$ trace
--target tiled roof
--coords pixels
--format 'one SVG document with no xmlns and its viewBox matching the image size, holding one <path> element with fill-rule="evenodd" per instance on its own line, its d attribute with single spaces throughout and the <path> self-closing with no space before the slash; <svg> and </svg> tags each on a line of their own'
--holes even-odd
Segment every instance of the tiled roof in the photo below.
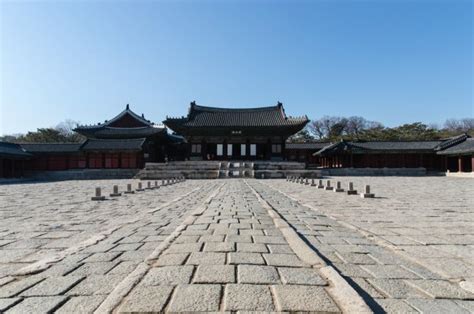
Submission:
<svg viewBox="0 0 474 314">
<path fill-rule="evenodd" d="M 389 153 L 394 152 L 433 152 L 436 147 L 442 143 L 442 141 L 378 141 L 356 142 L 350 142 L 342 141 L 326 146 L 314 154 L 317 155 L 321 155 L 339 152 L 340 151 L 365 152 L 385 152 Z"/>
<path fill-rule="evenodd" d="M 160 133 L 165 131 L 164 125 L 158 125 L 153 123 L 132 111 L 128 104 L 123 111 L 113 118 L 102 123 L 91 125 L 81 125 L 73 130 L 89 138 L 141 138 Z M 135 121 L 133 126 L 123 127 L 118 127 L 113 124 L 123 118 Z"/>
<path fill-rule="evenodd" d="M 253 108 L 241 108 L 237 109 L 231 108 L 220 108 L 200 106 L 192 102 L 191 106 L 187 117 L 175 118 L 167 118 L 163 123 L 172 129 L 177 126 L 186 127 L 268 127 L 291 126 L 303 126 L 309 121 L 306 116 L 294 118 L 286 116 L 281 102 L 276 106 Z"/>
<path fill-rule="evenodd" d="M 116 121 L 128 114 L 129 115 L 135 119 L 146 125 L 151 126 L 154 124 L 148 120 L 147 121 L 144 117 L 137 114 L 131 110 L 128 104 L 127 104 L 125 109 L 116 116 L 110 120 L 107 120 L 103 123 L 99 123 L 95 125 L 81 125 L 76 128 L 79 129 L 86 129 L 90 128 L 93 129 L 95 128 L 107 126 L 114 123 Z"/>
<path fill-rule="evenodd" d="M 83 144 L 84 143 L 23 143 L 19 144 L 28 152 L 33 153 L 69 153 L 78 152 Z"/>
<path fill-rule="evenodd" d="M 470 153 L 474 154 L 474 138 L 466 138 L 463 142 L 459 143 L 439 152 L 438 150 L 437 154 L 444 155 L 470 154 L 468 153 Z"/>
<path fill-rule="evenodd" d="M 27 152 L 18 144 L 7 142 L 0 142 L 0 156 L 8 158 L 28 158 L 32 156 L 32 155 Z"/>
<path fill-rule="evenodd" d="M 88 151 L 118 151 L 118 150 L 122 151 L 126 150 L 131 151 L 141 151 L 144 143 L 146 139 L 144 138 L 137 139 L 88 139 L 83 146 L 81 150 Z"/>
<path fill-rule="evenodd" d="M 348 147 L 347 143 L 342 141 L 341 142 L 337 142 L 335 143 L 329 144 L 313 154 L 313 156 L 316 155 L 322 155 L 326 154 L 330 152 L 334 152 L 339 151 L 347 147 Z"/>
<path fill-rule="evenodd" d="M 304 150 L 319 150 L 326 146 L 330 144 L 331 143 L 325 142 L 326 143 L 320 142 L 316 142 L 314 143 L 286 143 L 285 146 L 286 149 L 292 149 L 299 150 L 297 149 Z"/>
<path fill-rule="evenodd" d="M 372 142 L 349 142 L 351 146 L 363 149 L 370 150 L 432 150 L 443 141 L 374 141 Z"/>
<path fill-rule="evenodd" d="M 164 132 L 165 128 L 158 127 L 154 127 L 146 126 L 148 127 L 130 128 L 119 128 L 107 127 L 103 126 L 105 127 L 101 127 L 82 129 L 76 129 L 76 131 L 88 137 L 93 138 L 141 138 L 160 133 Z"/>
<path fill-rule="evenodd" d="M 462 142 L 466 140 L 466 139 L 470 137 L 468 134 L 464 133 L 450 138 L 449 138 L 441 142 L 435 149 L 435 150 L 440 151 L 457 144 Z"/>
</svg>

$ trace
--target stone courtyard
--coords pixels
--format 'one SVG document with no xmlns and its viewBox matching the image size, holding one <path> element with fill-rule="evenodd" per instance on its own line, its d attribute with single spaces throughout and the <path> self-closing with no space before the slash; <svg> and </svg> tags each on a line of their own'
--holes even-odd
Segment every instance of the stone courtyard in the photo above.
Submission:
<svg viewBox="0 0 474 314">
<path fill-rule="evenodd" d="M 474 312 L 474 183 L 472 179 L 437 177 L 334 177 L 331 182 L 341 181 L 344 189 L 349 181 L 361 193 L 365 184 L 370 184 L 376 198 L 368 199 L 283 180 L 232 179 L 218 180 L 191 180 L 118 197 L 109 197 L 113 185 L 119 185 L 121 192 L 129 182 L 136 188 L 139 180 L 72 181 L 0 185 L 0 313 L 75 313 L 221 311 L 301 311 L 359 313 L 465 313 Z M 104 201 L 90 201 L 97 186 L 108 198 Z"/>
</svg>

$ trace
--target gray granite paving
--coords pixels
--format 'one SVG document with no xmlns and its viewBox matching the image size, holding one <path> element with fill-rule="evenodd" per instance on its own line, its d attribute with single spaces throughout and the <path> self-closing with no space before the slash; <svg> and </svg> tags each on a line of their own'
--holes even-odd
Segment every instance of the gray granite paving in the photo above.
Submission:
<svg viewBox="0 0 474 314">
<path fill-rule="evenodd" d="M 124 188 L 128 182 L 136 187 L 138 180 L 74 181 L 0 185 L 0 311 L 23 313 L 28 312 L 91 313 L 119 292 L 138 266 L 146 270 L 113 307 L 115 312 L 204 311 L 300 311 L 343 312 L 342 306 L 332 294 L 331 283 L 319 273 L 318 266 L 310 266 L 293 251 L 294 245 L 280 232 L 281 225 L 256 196 L 257 193 L 302 240 L 307 249 L 315 252 L 338 271 L 375 312 L 414 312 L 467 313 L 473 310 L 474 254 L 474 200 L 472 196 L 473 181 L 469 179 L 434 177 L 357 177 L 337 178 L 344 183 L 352 181 L 360 191 L 364 183 L 371 184 L 376 199 L 366 199 L 279 180 L 191 180 L 170 186 L 97 202 L 89 200 L 96 186 L 101 186 L 107 196 L 115 183 Z M 151 264 L 146 260 L 160 249 Z"/>
<path fill-rule="evenodd" d="M 352 181 L 358 190 L 362 190 L 364 184 L 370 184 L 376 199 L 366 199 L 341 193 L 335 193 L 280 180 L 258 180 L 252 184 L 272 206 L 290 222 L 306 240 L 345 276 L 375 310 L 391 312 L 462 312 L 468 309 L 474 297 L 474 291 L 463 289 L 459 283 L 465 282 L 471 288 L 474 281 L 474 213 L 473 180 L 441 177 L 341 177 L 333 179 L 346 183 Z"/>
</svg>

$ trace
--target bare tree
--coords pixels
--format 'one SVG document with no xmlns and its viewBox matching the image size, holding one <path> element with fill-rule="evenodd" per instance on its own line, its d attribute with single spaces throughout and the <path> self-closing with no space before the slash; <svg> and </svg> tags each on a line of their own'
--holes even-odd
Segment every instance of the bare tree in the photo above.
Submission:
<svg viewBox="0 0 474 314">
<path fill-rule="evenodd" d="M 459 132 L 457 133 L 473 131 L 474 129 L 474 118 L 464 118 L 462 119 L 448 119 L 444 124 L 444 128 L 446 131 L 453 132 Z"/>
<path fill-rule="evenodd" d="M 76 132 L 72 131 L 79 125 L 79 122 L 69 119 L 66 120 L 58 124 L 55 128 L 57 130 L 62 134 L 66 136 L 70 136 Z"/>
<path fill-rule="evenodd" d="M 319 120 L 313 120 L 308 124 L 307 128 L 310 134 L 314 136 L 315 138 L 319 140 L 324 139 L 327 135 L 327 133 L 326 133 L 322 122 L 320 118 Z"/>
</svg>

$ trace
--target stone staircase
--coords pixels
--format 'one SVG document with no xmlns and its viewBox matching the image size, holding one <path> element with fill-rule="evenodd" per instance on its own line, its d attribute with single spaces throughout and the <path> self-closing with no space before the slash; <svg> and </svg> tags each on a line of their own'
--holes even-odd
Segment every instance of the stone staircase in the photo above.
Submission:
<svg viewBox="0 0 474 314">
<path fill-rule="evenodd" d="M 287 176 L 291 176 L 309 178 L 317 178 L 321 177 L 321 171 L 313 169 L 307 169 L 305 163 L 296 162 L 272 161 L 256 161 L 254 164 L 254 178 L 286 178 Z"/>
<path fill-rule="evenodd" d="M 222 162 L 221 165 L 220 174 L 219 178 L 233 178 L 254 177 L 254 172 L 253 168 L 254 164 L 253 162 L 237 161 L 232 161 L 228 162 Z"/>
<path fill-rule="evenodd" d="M 144 168 L 137 174 L 136 178 L 149 180 L 154 179 L 163 179 L 183 176 L 188 179 L 216 179 L 220 177 L 221 165 L 221 161 L 174 161 L 176 162 L 160 163 L 146 163 Z"/>
<path fill-rule="evenodd" d="M 293 176 L 309 178 L 317 178 L 321 177 L 321 170 L 311 170 L 307 169 L 304 163 L 293 162 L 267 161 L 176 161 L 165 163 L 147 163 L 144 168 L 136 175 L 136 178 L 149 180 L 156 179 L 164 179 L 172 177 L 179 177 L 183 176 L 188 179 L 247 178 L 284 178 L 288 176 Z"/>
</svg>

